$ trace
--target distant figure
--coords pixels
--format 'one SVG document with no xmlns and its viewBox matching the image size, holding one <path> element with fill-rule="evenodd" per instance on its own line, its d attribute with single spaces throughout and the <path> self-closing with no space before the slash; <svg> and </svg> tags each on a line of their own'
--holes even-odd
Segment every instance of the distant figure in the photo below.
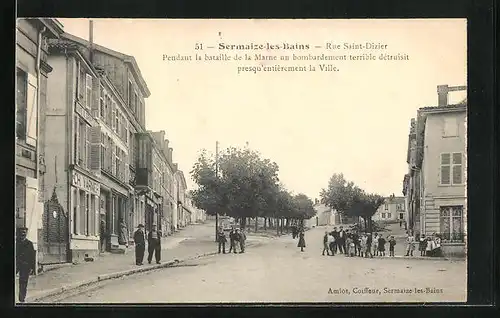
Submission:
<svg viewBox="0 0 500 318">
<path fill-rule="evenodd" d="M 297 236 L 298 232 L 297 226 L 295 225 L 294 225 L 292 227 L 292 237 L 294 240 Z"/>
<path fill-rule="evenodd" d="M 406 221 L 403 221 L 405 231 L 406 229 L 407 231 L 407 225 Z"/>
<path fill-rule="evenodd" d="M 329 234 L 334 238 L 333 247 L 333 254 L 335 255 L 337 252 L 338 246 L 340 241 L 339 238 L 339 232 L 337 231 L 337 227 L 334 227 L 333 231 Z"/>
<path fill-rule="evenodd" d="M 366 234 L 362 234 L 360 241 L 360 249 L 359 256 L 362 257 L 366 257 L 367 253 L 367 243 L 368 239 Z"/>
<path fill-rule="evenodd" d="M 419 239 L 419 246 L 420 256 L 425 256 L 426 254 L 427 240 L 425 236 L 425 234 L 421 234 L 420 238 Z"/>
<path fill-rule="evenodd" d="M 327 252 L 327 256 L 331 255 L 330 254 L 329 241 L 329 235 L 327 231 L 325 231 L 325 233 L 323 237 L 323 247 L 322 256 L 326 255 L 325 254 L 325 250 Z"/>
<path fill-rule="evenodd" d="M 378 251 L 380 256 L 385 256 L 385 246 L 386 242 L 385 238 L 381 235 L 379 235 L 378 242 Z"/>
<path fill-rule="evenodd" d="M 136 265 L 143 265 L 144 254 L 145 250 L 145 239 L 144 226 L 143 224 L 139 224 L 137 229 L 134 234 L 135 253 L 136 261 Z"/>
<path fill-rule="evenodd" d="M 230 243 L 229 253 L 233 252 L 236 253 L 235 240 L 235 230 L 236 229 L 232 228 L 229 233 L 229 237 Z"/>
<path fill-rule="evenodd" d="M 119 245 L 125 245 L 128 249 L 128 242 L 129 234 L 127 226 L 124 220 L 122 219 L 121 218 L 120 222 Z"/>
<path fill-rule="evenodd" d="M 375 233 L 373 236 L 372 245 L 372 249 L 375 256 L 379 256 L 379 252 L 378 243 L 379 237 L 378 233 Z"/>
<path fill-rule="evenodd" d="M 396 243 L 396 241 L 394 237 L 395 236 L 390 236 L 389 239 L 389 256 L 394 257 L 394 251 Z"/>
<path fill-rule="evenodd" d="M 340 226 L 338 234 L 337 246 L 339 249 L 340 253 L 344 253 L 345 254 L 346 250 L 345 252 L 346 245 L 345 247 L 346 233 L 343 229 L 343 226 Z"/>
<path fill-rule="evenodd" d="M 299 239 L 298 244 L 297 246 L 301 248 L 301 252 L 304 252 L 304 249 L 306 246 L 304 235 L 304 233 L 302 230 L 299 234 Z"/>
<path fill-rule="evenodd" d="M 157 226 L 158 225 L 154 224 L 152 225 L 152 229 L 148 234 L 148 263 L 151 264 L 153 253 L 155 256 L 156 264 L 160 264 L 161 256 L 161 232 L 157 231 Z"/>
<path fill-rule="evenodd" d="M 240 253 L 244 253 L 245 252 L 245 248 L 246 236 L 245 231 L 246 230 L 242 229 L 239 235 L 240 249 Z"/>
<path fill-rule="evenodd" d="M 333 235 L 329 234 L 328 237 L 328 246 L 331 252 L 331 256 L 334 256 L 335 254 L 335 239 Z"/>
<path fill-rule="evenodd" d="M 403 221 L 400 219 L 399 223 L 400 229 L 401 229 Z"/>
<path fill-rule="evenodd" d="M 368 257 L 373 258 L 372 250 L 372 246 L 373 238 L 372 233 L 367 233 L 366 236 L 366 244 L 365 257 Z"/>
<path fill-rule="evenodd" d="M 19 274 L 19 302 L 24 303 L 26 297 L 29 278 L 30 275 L 35 274 L 36 266 L 36 254 L 33 244 L 27 237 L 27 228 L 23 227 L 18 229 L 18 233 L 16 241 L 16 274 Z"/>
<path fill-rule="evenodd" d="M 225 244 L 227 241 L 227 239 L 223 230 L 221 226 L 217 234 L 218 249 L 218 253 L 220 254 L 222 249 L 223 254 L 227 253 L 226 252 L 225 248 Z"/>
<path fill-rule="evenodd" d="M 414 247 L 415 239 L 411 230 L 409 231 L 407 231 L 407 235 L 406 242 L 407 243 L 406 252 L 405 256 L 413 256 Z"/>
<path fill-rule="evenodd" d="M 101 252 L 105 252 L 106 248 L 106 223 L 104 219 L 101 219 L 100 224 L 100 250 Z"/>
<path fill-rule="evenodd" d="M 352 257 L 355 256 L 355 245 L 354 241 L 353 234 L 348 234 L 347 237 L 346 241 L 346 245 L 347 251 L 346 256 Z"/>
</svg>

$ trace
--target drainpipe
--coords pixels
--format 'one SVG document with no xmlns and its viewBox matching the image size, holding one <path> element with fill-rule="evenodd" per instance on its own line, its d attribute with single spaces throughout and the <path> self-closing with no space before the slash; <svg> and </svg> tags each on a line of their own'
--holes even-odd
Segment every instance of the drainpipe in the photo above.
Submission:
<svg viewBox="0 0 500 318">
<path fill-rule="evenodd" d="M 41 84 L 41 72 L 40 68 L 41 60 L 41 53 L 43 34 L 46 30 L 46 27 L 44 27 L 38 32 L 37 53 L 36 59 L 37 91 L 36 99 L 37 111 L 36 137 L 36 161 L 35 165 L 36 169 L 35 174 L 38 185 L 37 186 L 37 204 L 38 202 L 38 196 L 40 196 L 40 188 L 39 190 L 40 182 L 40 151 L 40 114 Z M 38 238 L 37 240 L 37 251 L 35 254 L 35 258 L 37 266 L 35 268 L 35 275 L 39 274 L 38 273 Z M 37 216 L 36 223 L 38 224 L 38 215 Z M 38 232 L 36 236 L 38 237 Z M 38 225 L 37 226 L 38 231 Z"/>
</svg>

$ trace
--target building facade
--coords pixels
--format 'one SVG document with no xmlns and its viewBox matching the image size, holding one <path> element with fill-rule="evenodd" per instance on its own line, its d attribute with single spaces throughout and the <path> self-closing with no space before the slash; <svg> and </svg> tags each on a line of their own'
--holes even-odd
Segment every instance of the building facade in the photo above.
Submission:
<svg viewBox="0 0 500 318">
<path fill-rule="evenodd" d="M 16 122 L 15 135 L 16 139 L 15 156 L 15 227 L 28 227 L 28 238 L 32 241 L 37 252 L 37 262 L 42 264 L 44 253 L 44 241 L 51 240 L 44 225 L 47 221 L 49 214 L 44 207 L 44 197 L 46 165 L 44 152 L 46 139 L 44 132 L 47 106 L 47 80 L 50 76 L 52 69 L 48 60 L 48 50 L 47 39 L 58 38 L 63 32 L 63 26 L 54 19 L 35 18 L 37 19 L 16 19 L 16 81 L 15 118 Z M 57 254 L 57 258 L 64 257 L 64 251 L 62 256 Z"/>
<path fill-rule="evenodd" d="M 405 177 L 404 189 L 409 205 L 409 225 L 417 232 L 427 235 L 439 234 L 443 241 L 443 253 L 461 254 L 465 251 L 466 229 L 466 181 L 465 176 L 466 166 L 466 100 L 456 105 L 448 105 L 443 103 L 448 100 L 439 95 L 441 105 L 433 107 L 425 107 L 418 110 L 416 123 L 413 145 L 409 150 L 410 171 Z M 419 209 L 414 209 L 415 205 Z"/>
<path fill-rule="evenodd" d="M 385 198 L 385 202 L 377 209 L 376 213 L 372 216 L 372 220 L 377 221 L 385 221 L 387 222 L 394 221 L 407 220 L 405 202 L 405 197 L 397 197 L 393 195 Z"/>
<path fill-rule="evenodd" d="M 175 175 L 176 190 L 177 204 L 177 228 L 181 228 L 186 226 L 191 218 L 191 212 L 186 207 L 186 198 L 187 186 L 185 178 L 183 172 L 180 170 L 176 170 Z"/>
</svg>

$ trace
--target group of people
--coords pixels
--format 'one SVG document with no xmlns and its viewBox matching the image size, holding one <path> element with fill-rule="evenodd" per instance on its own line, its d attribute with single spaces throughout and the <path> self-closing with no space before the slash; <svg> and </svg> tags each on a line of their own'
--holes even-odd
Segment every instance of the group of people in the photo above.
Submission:
<svg viewBox="0 0 500 318">
<path fill-rule="evenodd" d="M 333 256 L 338 253 L 343 254 L 348 257 L 356 256 L 361 257 L 385 256 L 386 244 L 389 243 L 389 256 L 394 257 L 394 248 L 396 244 L 396 241 L 393 236 L 387 236 L 385 239 L 382 234 L 374 233 L 360 233 L 356 231 L 349 232 L 349 228 L 345 231 L 341 225 L 338 231 L 335 226 L 333 231 L 331 232 L 326 231 L 323 240 L 323 247 L 322 255 L 326 254 Z"/>
<path fill-rule="evenodd" d="M 230 246 L 228 253 L 237 253 L 237 246 L 240 250 L 239 253 L 244 253 L 245 249 L 246 235 L 244 229 L 241 230 L 237 228 L 232 228 L 229 233 Z M 219 227 L 217 235 L 218 247 L 218 253 L 226 254 L 226 248 L 227 238 L 225 233 L 222 227 Z"/>
<path fill-rule="evenodd" d="M 420 253 L 420 256 L 429 256 L 433 257 L 437 256 L 441 256 L 441 238 L 435 233 L 431 236 L 427 236 L 424 234 L 414 236 L 413 231 L 407 231 L 406 244 L 407 244 L 405 256 L 413 256 L 413 252 L 418 244 L 418 249 Z"/>
<path fill-rule="evenodd" d="M 157 264 L 161 264 L 161 240 L 162 232 L 158 231 L 156 225 L 152 225 L 152 228 L 147 235 L 148 251 L 148 255 L 147 259 L 149 264 L 151 264 L 153 256 L 154 255 Z M 143 224 L 139 224 L 137 229 L 134 234 L 135 252 L 136 265 L 140 266 L 143 265 L 143 262 L 146 244 L 146 237 Z"/>
</svg>

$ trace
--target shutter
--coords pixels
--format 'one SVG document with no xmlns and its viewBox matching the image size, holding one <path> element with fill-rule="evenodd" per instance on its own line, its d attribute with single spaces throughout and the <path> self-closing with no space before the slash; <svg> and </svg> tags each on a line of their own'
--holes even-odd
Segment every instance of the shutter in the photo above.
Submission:
<svg viewBox="0 0 500 318">
<path fill-rule="evenodd" d="M 93 117 L 98 118 L 100 115 L 100 89 L 101 87 L 99 78 L 93 78 L 92 81 L 92 98 L 91 109 Z"/>
<path fill-rule="evenodd" d="M 462 153 L 453 153 L 453 166 L 452 170 L 453 184 L 462 184 Z"/>
<path fill-rule="evenodd" d="M 26 125 L 27 123 L 26 130 L 26 143 L 32 146 L 36 147 L 37 133 L 37 80 L 36 76 L 34 76 L 28 73 L 27 98 L 27 118 Z"/>
<path fill-rule="evenodd" d="M 113 141 L 111 141 L 111 170 L 110 172 L 114 175 L 116 170 L 115 165 L 116 165 L 115 154 L 115 150 L 116 152 L 115 146 Z"/>
<path fill-rule="evenodd" d="M 89 169 L 93 170 L 95 173 L 99 173 L 101 168 L 101 129 L 99 125 L 94 127 L 90 127 L 89 131 L 90 131 L 89 137 L 90 145 L 90 160 Z"/>
<path fill-rule="evenodd" d="M 38 228 L 39 220 L 42 216 L 41 214 L 42 208 L 42 204 L 38 200 L 38 180 L 30 177 L 26 177 L 26 215 L 25 213 L 26 226 L 28 229 L 27 238 L 31 241 L 36 244 L 38 237 Z"/>
<path fill-rule="evenodd" d="M 91 138 L 92 140 L 91 129 L 92 127 L 85 125 L 86 127 L 86 139 L 85 143 L 86 151 L 86 156 L 84 159 L 86 162 L 86 168 L 90 170 L 91 168 Z"/>
<path fill-rule="evenodd" d="M 115 129 L 115 124 L 116 108 L 116 103 L 113 101 L 111 104 L 111 110 L 112 108 L 111 115 L 111 126 L 114 131 Z"/>
</svg>

